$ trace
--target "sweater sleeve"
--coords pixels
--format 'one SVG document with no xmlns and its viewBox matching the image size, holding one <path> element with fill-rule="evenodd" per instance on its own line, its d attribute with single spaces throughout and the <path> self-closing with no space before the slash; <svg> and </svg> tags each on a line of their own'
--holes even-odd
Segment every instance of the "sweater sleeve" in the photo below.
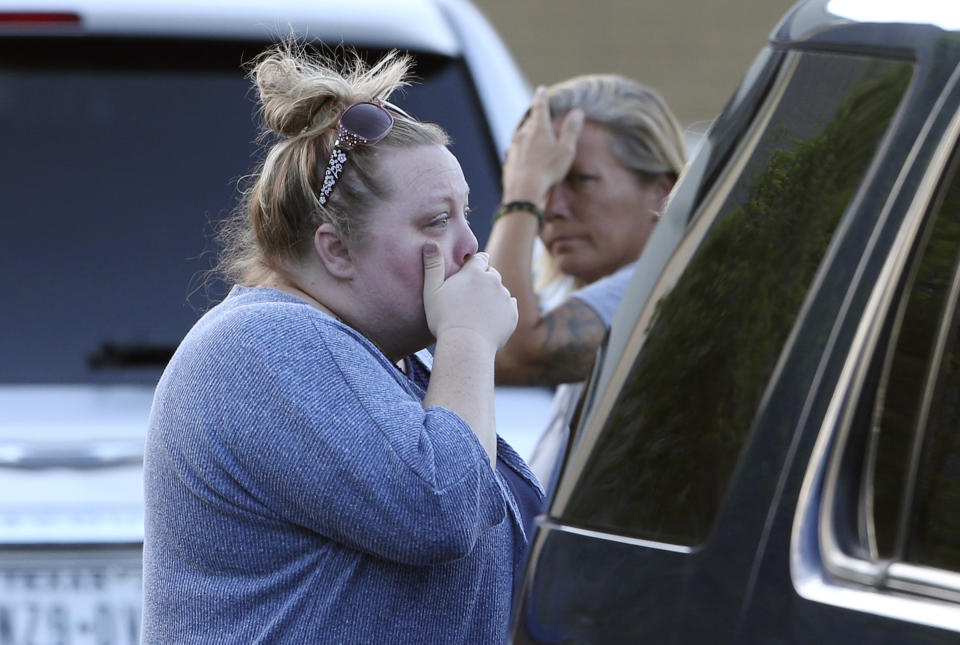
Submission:
<svg viewBox="0 0 960 645">
<path fill-rule="evenodd" d="M 345 546 L 404 564 L 425 565 L 455 560 L 470 553 L 482 531 L 505 520 L 507 501 L 481 445 L 468 425 L 452 411 L 437 407 L 425 409 L 415 390 L 367 341 L 331 321 L 301 315 L 295 319 L 261 320 L 224 335 L 221 342 L 208 344 L 196 364 L 202 366 L 179 395 L 191 402 L 194 440 L 183 445 L 198 454 L 185 462 L 204 465 L 193 473 L 224 512 L 250 513 L 266 521 L 291 522 Z"/>
</svg>

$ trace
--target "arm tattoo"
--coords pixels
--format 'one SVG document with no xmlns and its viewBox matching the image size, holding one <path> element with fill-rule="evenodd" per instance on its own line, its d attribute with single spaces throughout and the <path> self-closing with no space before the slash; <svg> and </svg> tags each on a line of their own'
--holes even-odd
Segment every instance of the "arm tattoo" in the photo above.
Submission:
<svg viewBox="0 0 960 645">
<path fill-rule="evenodd" d="M 606 326 L 593 309 L 579 299 L 571 298 L 545 315 L 542 321 L 546 333 L 541 347 L 542 359 L 533 377 L 539 383 L 551 385 L 585 380 L 591 370 L 598 350 L 606 332 Z"/>
</svg>

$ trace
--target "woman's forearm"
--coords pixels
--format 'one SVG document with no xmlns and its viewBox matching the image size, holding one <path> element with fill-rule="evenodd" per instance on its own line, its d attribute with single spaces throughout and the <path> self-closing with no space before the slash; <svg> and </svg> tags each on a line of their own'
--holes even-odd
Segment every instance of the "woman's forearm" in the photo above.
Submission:
<svg viewBox="0 0 960 645">
<path fill-rule="evenodd" d="M 533 351 L 537 346 L 536 330 L 542 319 L 533 285 L 532 258 L 538 227 L 537 218 L 529 213 L 519 211 L 506 214 L 499 218 L 492 228 L 486 250 L 490 257 L 491 264 L 500 272 L 503 284 L 517 300 L 518 322 L 516 330 L 497 355 L 496 363 L 498 380 L 509 379 L 512 366 L 524 362 L 525 356 Z"/>
<path fill-rule="evenodd" d="M 518 384 L 528 382 L 530 370 L 550 357 L 544 355 L 548 340 L 533 284 L 532 257 L 540 223 L 534 214 L 523 210 L 514 210 L 503 214 L 494 222 L 486 249 L 492 265 L 500 272 L 504 284 L 518 302 L 518 324 L 514 333 L 496 357 L 497 382 Z M 575 152 L 577 141 L 583 125 L 583 114 L 577 111 L 566 114 L 556 130 L 551 119 L 545 90 L 538 87 L 528 117 L 516 130 L 503 169 L 503 205 L 518 201 L 529 202 L 542 212 L 546 209 L 549 189 L 566 176 Z"/>
<path fill-rule="evenodd" d="M 495 466 L 497 450 L 494 396 L 494 355 L 497 349 L 469 329 L 460 328 L 449 330 L 436 340 L 431 378 L 424 400 L 424 407 L 440 406 L 456 412 L 473 430 L 490 458 L 491 466 Z"/>
<path fill-rule="evenodd" d="M 423 403 L 424 407 L 441 406 L 456 412 L 473 430 L 490 458 L 491 466 L 495 466 L 497 449 L 494 397 L 494 356 L 513 331 L 517 320 L 517 304 L 503 285 L 497 271 L 491 268 L 487 254 L 479 253 L 473 256 L 455 273 L 447 279 L 443 258 L 435 242 L 428 242 L 423 249 L 424 271 L 424 310 L 429 327 L 436 340 L 432 374 Z"/>
</svg>

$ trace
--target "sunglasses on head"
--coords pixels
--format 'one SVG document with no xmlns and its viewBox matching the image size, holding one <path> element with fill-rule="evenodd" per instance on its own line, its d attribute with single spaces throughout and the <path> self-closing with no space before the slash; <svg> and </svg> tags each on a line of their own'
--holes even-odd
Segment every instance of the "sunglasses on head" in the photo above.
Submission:
<svg viewBox="0 0 960 645">
<path fill-rule="evenodd" d="M 359 145 L 374 145 L 387 136 L 394 124 L 392 112 L 410 120 L 414 120 L 408 113 L 386 101 L 359 102 L 352 105 L 343 113 L 337 125 L 338 136 L 330 155 L 319 197 L 320 204 L 325 205 L 342 173 L 343 167 L 347 159 L 347 152 Z"/>
</svg>

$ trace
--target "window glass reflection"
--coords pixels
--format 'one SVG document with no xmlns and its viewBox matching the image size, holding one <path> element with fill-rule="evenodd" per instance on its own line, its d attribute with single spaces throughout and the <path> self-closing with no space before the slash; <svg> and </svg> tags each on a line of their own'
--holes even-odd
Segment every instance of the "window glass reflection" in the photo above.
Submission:
<svg viewBox="0 0 960 645">
<path fill-rule="evenodd" d="M 724 495 L 763 392 L 811 282 L 843 212 L 853 196 L 910 80 L 911 68 L 905 63 L 804 54 L 750 162 L 720 211 L 708 235 L 671 292 L 660 301 L 647 338 L 613 412 L 606 421 L 564 512 L 565 522 L 668 542 L 695 544 L 705 539 Z"/>
<path fill-rule="evenodd" d="M 932 222 L 924 233 L 915 267 L 911 274 L 900 325 L 881 392 L 883 399 L 878 409 L 874 432 L 872 484 L 871 512 L 876 558 L 905 560 L 924 565 L 960 570 L 960 451 L 960 346 L 957 342 L 958 315 L 956 301 L 959 289 L 957 266 L 960 255 L 960 182 L 956 181 L 956 158 L 953 171 L 932 214 Z"/>
</svg>

